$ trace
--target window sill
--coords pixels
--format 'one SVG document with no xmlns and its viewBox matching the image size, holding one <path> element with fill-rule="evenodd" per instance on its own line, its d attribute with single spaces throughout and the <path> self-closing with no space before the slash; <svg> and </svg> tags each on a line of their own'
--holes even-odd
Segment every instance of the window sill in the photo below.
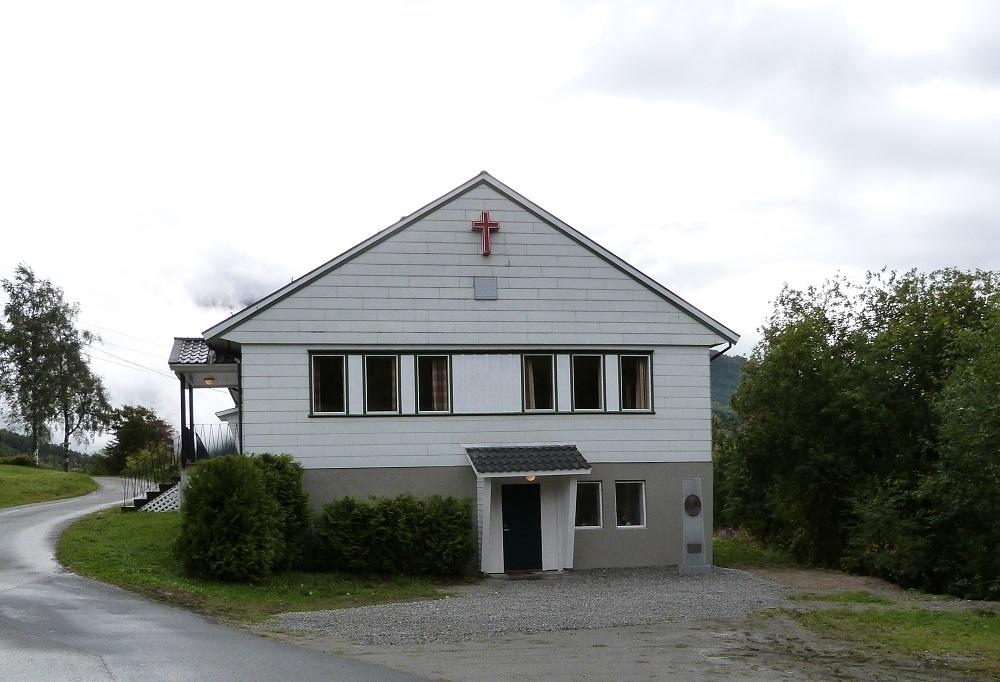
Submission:
<svg viewBox="0 0 1000 682">
<path fill-rule="evenodd" d="M 645 525 L 617 525 L 615 529 L 622 530 L 645 529 L 648 527 Z"/>
<path fill-rule="evenodd" d="M 574 530 L 590 531 L 601 530 L 603 529 L 603 526 L 574 526 Z"/>
</svg>

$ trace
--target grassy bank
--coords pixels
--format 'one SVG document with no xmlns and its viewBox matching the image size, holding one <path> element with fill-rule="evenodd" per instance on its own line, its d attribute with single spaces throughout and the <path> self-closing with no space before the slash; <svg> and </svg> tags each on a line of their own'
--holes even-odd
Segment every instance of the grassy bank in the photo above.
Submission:
<svg viewBox="0 0 1000 682">
<path fill-rule="evenodd" d="M 0 465 L 0 508 L 78 496 L 97 490 L 99 486 L 91 477 L 78 473 L 67 473 L 57 470 L 11 465 Z"/>
<path fill-rule="evenodd" d="M 873 609 L 861 610 L 836 608 L 804 612 L 798 611 L 789 612 L 795 619 L 808 627 L 838 638 L 881 646 L 889 650 L 918 656 L 938 665 L 992 678 L 1000 677 L 1000 613 L 992 610 L 976 609 L 950 610 L 906 609 Z"/>
<path fill-rule="evenodd" d="M 739 531 L 736 535 L 728 536 L 718 535 L 714 536 L 713 541 L 714 565 L 729 568 L 773 567 L 792 566 L 797 565 L 793 557 L 783 550 L 766 547 L 752 538 L 744 531 Z"/>
<path fill-rule="evenodd" d="M 58 543 L 58 559 L 73 571 L 160 600 L 178 604 L 209 615 L 237 621 L 259 621 L 279 612 L 333 609 L 443 596 L 448 583 L 425 578 L 368 578 L 336 573 L 291 572 L 272 576 L 256 584 L 233 584 L 190 577 L 184 574 L 180 564 L 172 555 L 171 549 L 180 529 L 180 513 L 121 513 L 118 509 L 103 511 L 80 520 L 65 531 Z"/>
</svg>

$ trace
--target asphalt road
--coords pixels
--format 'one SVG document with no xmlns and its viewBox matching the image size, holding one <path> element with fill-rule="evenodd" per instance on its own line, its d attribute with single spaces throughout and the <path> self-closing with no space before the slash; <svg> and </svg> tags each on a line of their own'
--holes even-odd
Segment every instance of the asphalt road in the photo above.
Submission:
<svg viewBox="0 0 1000 682">
<path fill-rule="evenodd" d="M 54 544 L 60 530 L 80 516 L 120 502 L 120 489 L 116 479 L 105 479 L 102 490 L 83 497 L 0 510 L 0 681 L 166 680 L 412 680 L 416 678 L 385 668 L 284 644 L 214 623 L 187 611 L 151 602 L 114 587 L 106 586 L 65 571 L 54 558 Z"/>
</svg>

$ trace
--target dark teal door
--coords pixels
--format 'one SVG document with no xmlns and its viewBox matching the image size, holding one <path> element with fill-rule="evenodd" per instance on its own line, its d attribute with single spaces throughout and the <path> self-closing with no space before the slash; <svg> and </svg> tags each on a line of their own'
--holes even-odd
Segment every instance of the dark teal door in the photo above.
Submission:
<svg viewBox="0 0 1000 682">
<path fill-rule="evenodd" d="M 502 485 L 502 507 L 504 571 L 530 570 L 542 568 L 542 548 L 540 522 L 540 486 L 536 483 L 522 485 Z"/>
</svg>

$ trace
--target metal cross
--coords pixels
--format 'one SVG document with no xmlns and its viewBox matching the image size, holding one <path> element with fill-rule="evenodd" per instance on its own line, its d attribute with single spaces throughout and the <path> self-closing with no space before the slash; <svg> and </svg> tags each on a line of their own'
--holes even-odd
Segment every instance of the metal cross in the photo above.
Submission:
<svg viewBox="0 0 1000 682">
<path fill-rule="evenodd" d="M 489 211 L 483 211 L 480 220 L 472 222 L 472 231 L 482 231 L 482 247 L 484 256 L 489 256 L 491 251 L 491 246 L 490 233 L 499 231 L 500 227 L 500 222 L 490 221 Z"/>
</svg>

